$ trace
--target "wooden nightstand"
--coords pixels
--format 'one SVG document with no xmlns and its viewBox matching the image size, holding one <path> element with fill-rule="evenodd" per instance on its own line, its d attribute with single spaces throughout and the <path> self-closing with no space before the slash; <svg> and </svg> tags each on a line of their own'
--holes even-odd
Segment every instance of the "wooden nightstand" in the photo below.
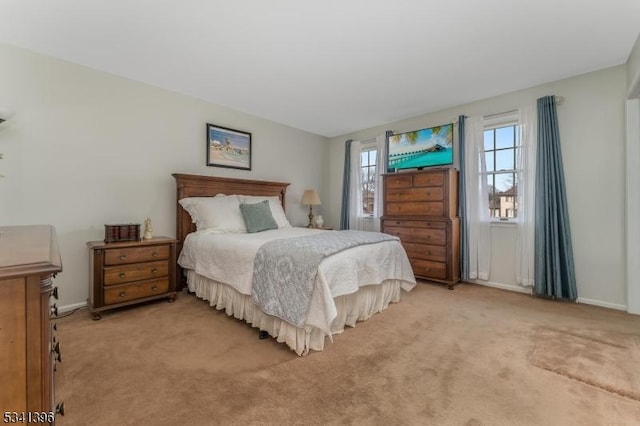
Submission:
<svg viewBox="0 0 640 426">
<path fill-rule="evenodd" d="M 90 284 L 88 304 L 89 310 L 94 320 L 101 319 L 99 312 L 161 298 L 168 298 L 171 303 L 175 300 L 176 292 L 175 288 L 176 250 L 177 240 L 166 237 L 155 237 L 149 240 L 106 243 L 102 241 L 87 242 L 90 252 Z"/>
</svg>

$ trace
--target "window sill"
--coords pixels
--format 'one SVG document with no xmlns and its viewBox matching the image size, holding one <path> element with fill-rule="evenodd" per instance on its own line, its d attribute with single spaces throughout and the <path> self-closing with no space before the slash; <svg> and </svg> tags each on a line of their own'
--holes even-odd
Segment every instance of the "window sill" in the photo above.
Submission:
<svg viewBox="0 0 640 426">
<path fill-rule="evenodd" d="M 513 228 L 517 227 L 517 223 L 516 220 L 504 221 L 494 220 L 496 221 L 490 221 L 490 227 L 494 228 Z"/>
</svg>

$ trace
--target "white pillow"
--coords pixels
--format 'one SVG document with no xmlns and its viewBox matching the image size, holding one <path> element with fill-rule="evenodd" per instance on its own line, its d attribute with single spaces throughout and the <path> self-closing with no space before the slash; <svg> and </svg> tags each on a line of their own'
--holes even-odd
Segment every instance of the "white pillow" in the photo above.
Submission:
<svg viewBox="0 0 640 426">
<path fill-rule="evenodd" d="M 291 225 L 286 216 L 279 197 L 277 196 L 258 196 L 242 195 L 238 195 L 241 203 L 254 204 L 268 199 L 270 209 L 273 217 L 277 224 L 279 228 L 291 228 Z"/>
<path fill-rule="evenodd" d="M 239 198 L 235 195 L 225 196 L 220 194 L 214 197 L 192 197 L 179 200 L 180 205 L 189 213 L 198 231 L 207 229 L 220 233 L 246 233 L 247 231 L 239 206 L 240 202 Z"/>
</svg>

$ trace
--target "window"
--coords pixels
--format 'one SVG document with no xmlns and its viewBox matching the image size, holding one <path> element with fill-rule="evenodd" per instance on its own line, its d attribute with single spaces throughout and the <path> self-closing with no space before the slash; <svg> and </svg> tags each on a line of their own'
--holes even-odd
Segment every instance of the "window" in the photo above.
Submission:
<svg viewBox="0 0 640 426">
<path fill-rule="evenodd" d="M 502 220 L 506 220 L 517 217 L 518 206 L 517 196 L 518 173 L 516 168 L 519 145 L 519 135 L 517 123 L 505 126 L 485 129 L 484 134 L 484 147 L 489 197 L 489 209 L 491 217 Z"/>
<path fill-rule="evenodd" d="M 363 144 L 360 157 L 361 176 L 362 188 L 362 203 L 364 216 L 373 216 L 374 212 L 374 208 L 376 185 L 377 150 L 375 146 L 367 145 Z"/>
</svg>

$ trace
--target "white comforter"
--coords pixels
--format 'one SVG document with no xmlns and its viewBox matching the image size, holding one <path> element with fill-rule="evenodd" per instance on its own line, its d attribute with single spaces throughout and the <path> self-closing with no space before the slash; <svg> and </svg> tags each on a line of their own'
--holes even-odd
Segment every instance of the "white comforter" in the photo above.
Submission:
<svg viewBox="0 0 640 426">
<path fill-rule="evenodd" d="M 330 325 L 337 314 L 333 297 L 355 293 L 361 285 L 379 284 L 388 279 L 403 280 L 402 288 L 409 292 L 415 285 L 415 278 L 406 254 L 399 241 L 384 242 L 355 247 L 325 258 L 320 264 L 306 325 L 317 327 L 330 334 Z M 183 268 L 190 269 L 203 276 L 229 285 L 242 294 L 251 295 L 254 258 L 260 246 L 273 239 L 297 237 L 319 232 L 336 232 L 302 228 L 284 228 L 256 233 L 238 234 L 216 234 L 200 231 L 188 235 L 180 254 L 178 262 Z"/>
</svg>

